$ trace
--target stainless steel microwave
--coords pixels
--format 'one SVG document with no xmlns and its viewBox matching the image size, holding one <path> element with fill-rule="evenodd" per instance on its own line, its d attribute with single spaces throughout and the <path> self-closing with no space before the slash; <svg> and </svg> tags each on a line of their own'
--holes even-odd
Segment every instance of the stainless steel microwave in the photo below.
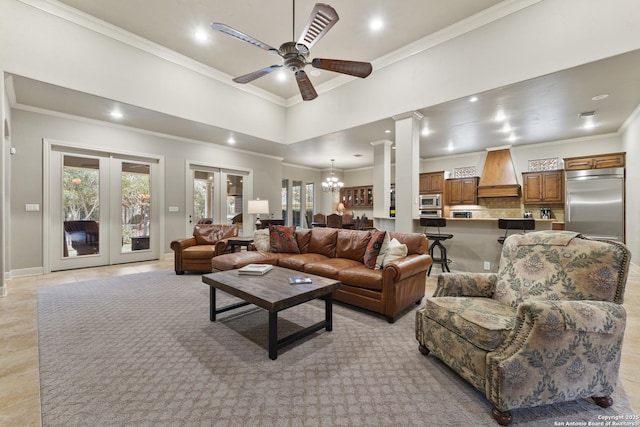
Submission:
<svg viewBox="0 0 640 427">
<path fill-rule="evenodd" d="M 433 194 L 431 195 L 419 195 L 419 209 L 424 210 L 441 209 L 442 205 L 441 194 Z"/>
</svg>

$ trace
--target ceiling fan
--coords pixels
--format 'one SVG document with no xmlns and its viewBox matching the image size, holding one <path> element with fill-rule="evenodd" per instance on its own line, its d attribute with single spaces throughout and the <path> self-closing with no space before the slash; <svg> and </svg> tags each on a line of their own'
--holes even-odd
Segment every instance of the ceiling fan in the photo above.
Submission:
<svg viewBox="0 0 640 427">
<path fill-rule="evenodd" d="M 304 71 L 304 67 L 309 64 L 315 68 L 322 69 L 363 78 L 367 77 L 372 71 L 371 63 L 345 60 L 317 58 L 308 63 L 307 59 L 311 49 L 329 30 L 339 19 L 338 15 L 334 8 L 326 4 L 318 3 L 313 10 L 298 41 L 285 42 L 277 49 L 225 24 L 219 23 L 211 23 L 213 29 L 241 40 L 260 48 L 279 55 L 283 60 L 281 65 L 272 65 L 232 79 L 237 83 L 245 84 L 264 76 L 283 67 L 293 71 L 303 100 L 308 101 L 316 98 L 317 94 L 309 78 Z M 295 0 L 294 1 L 294 19 L 295 23 Z"/>
</svg>

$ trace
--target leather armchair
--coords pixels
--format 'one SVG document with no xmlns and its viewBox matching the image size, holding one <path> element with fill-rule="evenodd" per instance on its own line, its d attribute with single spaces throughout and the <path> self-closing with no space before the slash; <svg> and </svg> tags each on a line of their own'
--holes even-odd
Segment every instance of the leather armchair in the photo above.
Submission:
<svg viewBox="0 0 640 427">
<path fill-rule="evenodd" d="M 204 273 L 212 272 L 211 260 L 216 256 L 226 252 L 228 239 L 234 237 L 238 237 L 239 225 L 234 224 L 230 225 L 226 224 L 197 224 L 194 228 L 193 236 L 186 238 L 172 241 L 170 246 L 174 253 L 174 266 L 176 274 L 180 275 L 187 271 L 201 272 Z"/>
<path fill-rule="evenodd" d="M 609 407 L 613 402 L 610 396 L 616 388 L 626 316 L 622 303 L 631 256 L 626 246 L 618 242 L 591 240 L 572 232 L 540 231 L 509 236 L 504 243 L 498 273 L 446 273 L 439 275 L 437 289 L 416 314 L 416 336 L 422 354 L 434 354 L 485 395 L 493 405 L 492 415 L 500 425 L 508 425 L 512 420 L 511 410 L 591 397 L 599 406 Z"/>
</svg>

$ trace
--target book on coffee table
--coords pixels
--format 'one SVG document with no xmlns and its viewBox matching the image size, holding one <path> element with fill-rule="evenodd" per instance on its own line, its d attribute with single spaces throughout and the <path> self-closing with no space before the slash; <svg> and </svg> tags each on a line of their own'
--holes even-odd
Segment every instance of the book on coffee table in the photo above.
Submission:
<svg viewBox="0 0 640 427">
<path fill-rule="evenodd" d="M 308 284 L 313 283 L 311 278 L 310 277 L 300 276 L 291 276 L 293 277 L 289 277 L 289 283 L 292 284 Z"/>
<path fill-rule="evenodd" d="M 269 271 L 274 267 L 268 264 L 249 264 L 237 270 L 239 274 L 254 275 L 263 275 Z"/>
</svg>

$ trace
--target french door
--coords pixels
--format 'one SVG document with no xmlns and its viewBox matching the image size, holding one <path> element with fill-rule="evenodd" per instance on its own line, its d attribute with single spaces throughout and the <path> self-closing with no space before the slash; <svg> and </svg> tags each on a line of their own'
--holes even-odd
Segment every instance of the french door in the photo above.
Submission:
<svg viewBox="0 0 640 427">
<path fill-rule="evenodd" d="M 209 222 L 219 224 L 238 223 L 242 229 L 244 210 L 250 185 L 250 171 L 223 168 L 215 166 L 192 162 L 187 162 L 187 179 L 186 200 L 187 212 L 186 235 L 192 235 L 194 225 L 200 222 Z"/>
<path fill-rule="evenodd" d="M 49 166 L 48 204 L 46 208 L 49 214 L 48 235 L 48 270 L 53 271 L 158 259 L 161 245 L 161 221 L 159 209 L 159 159 L 78 149 L 67 146 L 52 144 L 49 150 L 48 162 Z"/>
</svg>

